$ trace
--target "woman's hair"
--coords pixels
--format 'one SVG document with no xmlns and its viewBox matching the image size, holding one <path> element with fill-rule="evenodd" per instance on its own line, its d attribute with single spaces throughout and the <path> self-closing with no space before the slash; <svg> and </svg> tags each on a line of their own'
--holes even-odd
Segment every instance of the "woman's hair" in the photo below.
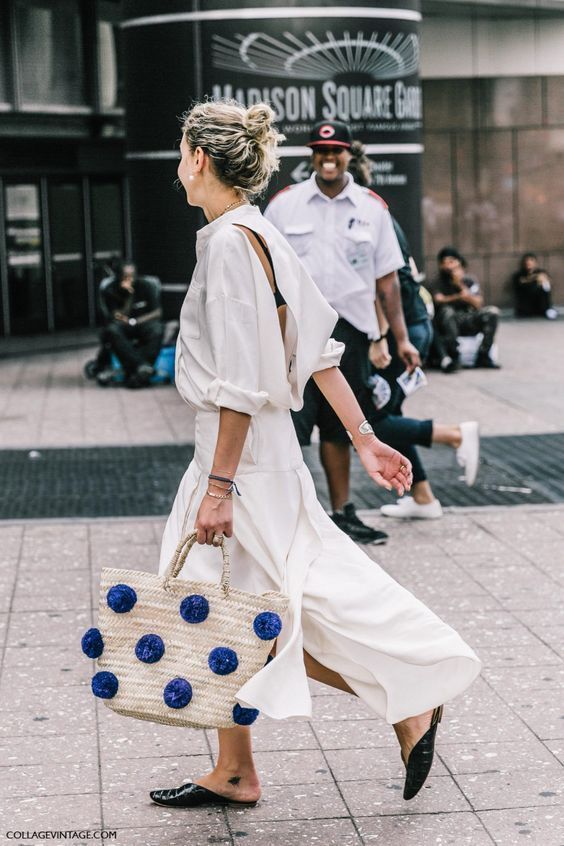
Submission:
<svg viewBox="0 0 564 846">
<path fill-rule="evenodd" d="M 277 147 L 284 139 L 274 125 L 275 114 L 267 103 L 258 103 L 247 108 L 234 100 L 221 99 L 197 103 L 182 118 L 182 131 L 191 150 L 201 147 L 210 157 L 214 171 L 221 181 L 237 190 L 248 199 L 261 195 L 265 191 L 272 174 L 280 168 Z"/>
<path fill-rule="evenodd" d="M 359 140 L 353 141 L 350 149 L 351 157 L 348 168 L 355 182 L 364 187 L 369 187 L 372 183 L 372 169 L 371 162 L 365 152 L 364 145 Z"/>
<path fill-rule="evenodd" d="M 537 255 L 531 252 L 527 252 L 522 255 L 520 261 L 520 272 L 524 272 L 528 269 L 525 266 L 526 260 L 530 258 L 535 259 L 533 260 L 538 261 Z"/>
</svg>

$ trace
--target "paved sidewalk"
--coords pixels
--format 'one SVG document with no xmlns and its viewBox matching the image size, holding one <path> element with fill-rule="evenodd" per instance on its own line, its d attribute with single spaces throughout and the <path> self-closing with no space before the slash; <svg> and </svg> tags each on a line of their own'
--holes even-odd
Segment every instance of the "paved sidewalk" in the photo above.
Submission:
<svg viewBox="0 0 564 846">
<path fill-rule="evenodd" d="M 448 706 L 437 740 L 438 758 L 427 785 L 412 803 L 402 801 L 402 767 L 393 731 L 352 697 L 313 684 L 314 710 L 312 722 L 277 723 L 261 717 L 253 733 L 265 796 L 254 810 L 172 812 L 149 803 L 148 790 L 195 777 L 210 767 L 216 748 L 214 734 L 174 729 L 117 717 L 90 694 L 93 664 L 80 653 L 80 636 L 96 621 L 99 572 L 103 565 L 155 571 L 163 518 L 0 522 L 0 843 L 41 844 L 44 839 L 8 840 L 8 831 L 117 830 L 116 846 L 191 846 L 244 843 L 249 846 L 348 846 L 373 843 L 388 846 L 564 844 L 564 504 L 503 508 L 449 509 L 441 522 L 384 525 L 391 535 L 388 545 L 367 551 L 398 580 L 462 633 L 483 659 L 484 673 L 466 694 Z M 5 360 L 0 363 L 0 445 L 5 448 L 84 447 L 187 444 L 193 439 L 193 415 L 171 386 L 136 392 L 100 389 L 80 376 L 87 350 Z M 446 421 L 478 418 L 485 436 L 564 432 L 564 386 L 557 369 L 564 356 L 563 324 L 534 321 L 502 323 L 500 334 L 502 372 L 468 371 L 450 376 L 431 372 L 429 387 L 408 401 L 408 414 Z M 376 512 L 364 512 L 365 519 L 376 524 Z"/>
<path fill-rule="evenodd" d="M 167 444 L 192 442 L 194 432 L 193 414 L 172 386 L 155 386 L 149 390 L 131 391 L 124 388 L 101 388 L 83 378 L 82 367 L 95 351 L 84 349 L 0 360 L 0 445 L 4 448 L 33 448 L 84 446 Z M 528 321 L 505 321 L 500 324 L 499 343 L 503 369 L 499 371 L 469 370 L 449 375 L 434 371 L 429 373 L 429 386 L 412 397 L 404 406 L 405 413 L 415 417 L 431 417 L 440 422 L 456 422 L 478 418 L 484 435 L 515 435 L 563 431 L 564 381 L 560 376 L 561 363 L 564 359 L 564 321 L 532 320 Z"/>
<path fill-rule="evenodd" d="M 373 548 L 372 557 L 465 636 L 484 661 L 484 673 L 467 694 L 448 706 L 438 737 L 438 759 L 425 789 L 410 804 L 402 801 L 402 766 L 392 730 L 355 699 L 314 684 L 314 714 L 312 722 L 277 723 L 261 717 L 253 734 L 265 796 L 255 809 L 219 811 L 170 811 L 151 804 L 147 791 L 194 777 L 210 767 L 216 748 L 214 734 L 158 726 L 115 716 L 89 693 L 93 664 L 81 654 L 79 643 L 83 631 L 95 622 L 99 571 L 103 565 L 154 571 L 163 520 L 0 524 L 1 636 L 5 644 L 0 682 L 1 731 L 0 736 L 0 838 L 10 830 L 117 829 L 117 846 L 183 846 L 187 844 L 245 843 L 249 846 L 316 844 L 323 846 L 381 843 L 387 846 L 527 844 L 564 845 L 564 584 L 564 506 L 543 506 L 535 508 L 452 511 L 443 521 L 392 527 L 389 546 Z"/>
</svg>

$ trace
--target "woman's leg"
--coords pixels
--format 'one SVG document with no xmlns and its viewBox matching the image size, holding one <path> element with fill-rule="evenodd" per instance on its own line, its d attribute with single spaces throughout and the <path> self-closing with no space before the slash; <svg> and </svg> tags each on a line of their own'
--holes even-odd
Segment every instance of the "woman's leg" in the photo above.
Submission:
<svg viewBox="0 0 564 846">
<path fill-rule="evenodd" d="M 214 792 L 239 802 L 253 802 L 259 799 L 261 794 L 261 789 L 252 754 L 251 729 L 245 726 L 239 726 L 232 728 L 218 730 L 219 751 L 216 765 L 211 772 L 195 780 L 196 783 Z"/>
</svg>

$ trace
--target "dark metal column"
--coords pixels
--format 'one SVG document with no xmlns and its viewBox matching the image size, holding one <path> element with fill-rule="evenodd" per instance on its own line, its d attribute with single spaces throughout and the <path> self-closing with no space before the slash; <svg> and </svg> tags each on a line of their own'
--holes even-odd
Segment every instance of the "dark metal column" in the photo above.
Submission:
<svg viewBox="0 0 564 846">
<path fill-rule="evenodd" d="M 398 9 L 385 0 L 355 0 L 343 16 L 341 0 L 283 0 L 275 5 L 247 0 L 208 0 L 204 3 L 175 0 L 163 4 L 153 0 L 125 0 L 123 31 L 125 48 L 128 167 L 130 177 L 133 255 L 143 271 L 159 274 L 165 284 L 187 283 L 193 265 L 195 233 L 202 221 L 199 212 L 186 206 L 185 195 L 174 191 L 180 133 L 177 119 L 193 100 L 205 95 L 233 97 L 247 105 L 266 98 L 276 110 L 281 131 L 286 135 L 281 171 L 269 192 L 306 177 L 309 152 L 305 145 L 311 125 L 321 119 L 341 119 L 350 122 L 354 136 L 364 142 L 374 163 L 374 189 L 384 197 L 405 230 L 417 260 L 421 261 L 420 180 L 421 138 L 421 91 L 419 81 L 419 1 L 405 0 Z"/>
</svg>

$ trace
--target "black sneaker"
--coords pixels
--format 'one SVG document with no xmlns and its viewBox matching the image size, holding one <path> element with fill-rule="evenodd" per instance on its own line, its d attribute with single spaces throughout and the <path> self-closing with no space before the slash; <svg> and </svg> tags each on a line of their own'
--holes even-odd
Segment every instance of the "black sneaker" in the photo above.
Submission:
<svg viewBox="0 0 564 846">
<path fill-rule="evenodd" d="M 501 369 L 501 366 L 492 360 L 489 355 L 485 354 L 479 354 L 476 359 L 474 366 L 475 368 L 494 369 Z"/>
<path fill-rule="evenodd" d="M 385 532 L 378 531 L 363 523 L 357 516 L 354 504 L 350 502 L 343 505 L 343 512 L 333 512 L 331 517 L 337 526 L 354 540 L 359 543 L 370 543 L 378 545 L 386 543 L 388 536 Z"/>
</svg>

